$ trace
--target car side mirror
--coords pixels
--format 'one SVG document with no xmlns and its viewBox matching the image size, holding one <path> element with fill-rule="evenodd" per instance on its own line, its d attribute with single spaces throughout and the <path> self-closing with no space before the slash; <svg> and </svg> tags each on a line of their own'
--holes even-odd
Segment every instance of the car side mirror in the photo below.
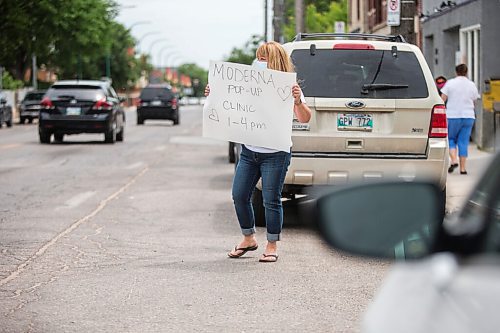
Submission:
<svg viewBox="0 0 500 333">
<path fill-rule="evenodd" d="M 442 217 L 440 211 L 440 191 L 437 186 L 427 183 L 410 183 L 397 182 L 387 183 L 366 184 L 337 190 L 319 198 L 317 203 L 318 207 L 318 227 L 321 235 L 329 244 L 335 248 L 349 253 L 372 257 L 398 259 L 421 258 L 432 253 L 442 224 Z"/>
</svg>

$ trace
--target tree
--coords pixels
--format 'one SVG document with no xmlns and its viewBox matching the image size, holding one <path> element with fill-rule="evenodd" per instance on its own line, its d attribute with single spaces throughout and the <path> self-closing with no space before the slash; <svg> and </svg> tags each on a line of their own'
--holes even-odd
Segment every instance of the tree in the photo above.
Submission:
<svg viewBox="0 0 500 333">
<path fill-rule="evenodd" d="M 306 32 L 333 32 L 335 21 L 342 21 L 347 22 L 347 0 L 328 1 L 320 0 L 308 0 L 306 3 L 306 7 L 305 22 Z M 286 40 L 293 40 L 295 33 L 294 0 L 287 0 L 287 16 L 285 22 L 284 32 Z"/>
<path fill-rule="evenodd" d="M 256 51 L 259 45 L 263 40 L 262 36 L 257 35 L 253 35 L 245 44 L 243 48 L 233 48 L 230 54 L 225 61 L 251 65 L 255 57 Z"/>
<path fill-rule="evenodd" d="M 0 23 L 0 50 L 0 65 L 4 67 L 18 79 L 23 81 L 25 72 L 31 65 L 31 58 L 33 54 L 37 56 L 37 64 L 43 64 L 57 72 L 59 78 L 89 78 L 98 79 L 106 75 L 106 67 L 108 60 L 111 65 L 111 75 L 116 85 L 122 87 L 129 81 L 134 81 L 145 66 L 131 54 L 126 51 L 133 48 L 135 42 L 130 33 L 124 26 L 116 22 L 117 8 L 114 0 L 0 0 L 0 12 L 2 16 Z"/>
<path fill-rule="evenodd" d="M 2 89 L 11 90 L 17 89 L 22 87 L 23 86 L 23 82 L 19 80 L 15 80 L 7 71 L 1 71 L 2 73 Z"/>
<path fill-rule="evenodd" d="M 193 90 L 193 95 L 197 97 L 203 96 L 204 88 L 208 82 L 208 72 L 204 69 L 195 64 L 183 64 L 177 68 L 178 74 L 183 74 L 189 76 L 191 79 Z"/>
</svg>

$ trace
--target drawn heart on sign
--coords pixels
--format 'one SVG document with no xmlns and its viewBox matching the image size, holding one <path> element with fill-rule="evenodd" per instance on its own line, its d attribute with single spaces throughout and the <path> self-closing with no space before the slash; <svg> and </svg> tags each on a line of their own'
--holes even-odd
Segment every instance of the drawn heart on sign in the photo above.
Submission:
<svg viewBox="0 0 500 333">
<path fill-rule="evenodd" d="M 219 119 L 216 109 L 212 109 L 211 112 L 208 117 L 212 120 L 215 121 L 219 122 Z"/>
<path fill-rule="evenodd" d="M 277 89 L 277 92 L 280 97 L 283 101 L 287 100 L 288 98 L 291 94 L 291 87 L 287 86 L 283 87 L 285 88 L 281 88 L 281 87 Z"/>
</svg>

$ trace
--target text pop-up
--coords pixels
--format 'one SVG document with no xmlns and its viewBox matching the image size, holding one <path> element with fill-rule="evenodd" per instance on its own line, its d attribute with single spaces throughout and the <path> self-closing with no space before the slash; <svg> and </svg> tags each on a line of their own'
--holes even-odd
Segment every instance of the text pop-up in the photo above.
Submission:
<svg viewBox="0 0 500 333">
<path fill-rule="evenodd" d="M 293 116 L 293 105 L 292 87 L 296 81 L 296 74 L 258 68 L 251 66 L 225 62 L 211 62 L 208 78 L 210 92 L 203 109 L 203 136 L 228 141 L 269 148 L 289 152 L 291 144 L 291 135 Z"/>
</svg>

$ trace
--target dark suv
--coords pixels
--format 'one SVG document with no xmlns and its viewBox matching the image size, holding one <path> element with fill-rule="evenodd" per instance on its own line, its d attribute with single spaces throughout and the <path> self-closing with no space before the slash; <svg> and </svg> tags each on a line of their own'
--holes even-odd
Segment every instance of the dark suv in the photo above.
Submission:
<svg viewBox="0 0 500 333">
<path fill-rule="evenodd" d="M 151 85 L 144 88 L 141 92 L 137 109 L 137 124 L 142 125 L 146 119 L 165 119 L 173 121 L 174 125 L 178 125 L 180 121 L 179 116 L 179 112 L 178 101 L 175 95 L 172 91 L 169 85 L 159 84 Z"/>
<path fill-rule="evenodd" d="M 34 119 L 39 117 L 40 105 L 41 102 L 45 93 L 45 90 L 38 90 L 36 91 L 31 91 L 27 93 L 21 102 L 19 106 L 19 110 L 20 118 L 19 123 L 23 125 L 27 119 L 30 124 Z"/>
<path fill-rule="evenodd" d="M 61 142 L 65 134 L 93 133 L 104 133 L 106 144 L 124 140 L 125 115 L 120 100 L 108 81 L 76 80 L 78 81 L 59 81 L 50 87 L 41 103 L 39 126 L 39 137 L 41 143 L 50 143 L 52 133 L 56 141 Z"/>
<path fill-rule="evenodd" d="M 1 92 L 0 93 L 0 127 L 1 129 L 3 123 L 4 123 L 8 126 L 6 127 L 11 127 L 12 125 L 12 108 L 11 106 L 7 104 L 7 100 L 5 95 Z"/>
</svg>

